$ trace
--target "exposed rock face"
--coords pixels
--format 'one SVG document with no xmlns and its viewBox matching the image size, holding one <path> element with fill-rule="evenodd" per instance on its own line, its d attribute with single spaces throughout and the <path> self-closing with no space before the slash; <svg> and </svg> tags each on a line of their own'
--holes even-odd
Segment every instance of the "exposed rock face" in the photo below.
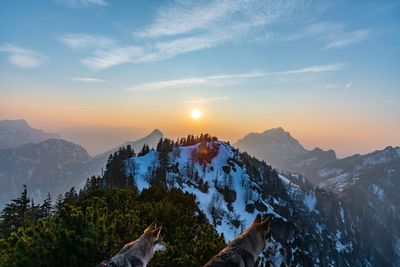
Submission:
<svg viewBox="0 0 400 267">
<path fill-rule="evenodd" d="M 246 151 L 257 158 L 265 161 L 276 169 L 300 173 L 310 179 L 310 181 L 314 182 L 313 177 L 316 170 L 325 165 L 336 161 L 337 159 L 335 151 L 331 150 L 325 151 L 319 148 L 316 148 L 310 151 L 305 149 L 302 145 L 287 132 L 283 128 L 279 127 L 279 128 L 268 130 L 262 133 L 250 133 L 233 145 L 242 151 Z"/>
</svg>

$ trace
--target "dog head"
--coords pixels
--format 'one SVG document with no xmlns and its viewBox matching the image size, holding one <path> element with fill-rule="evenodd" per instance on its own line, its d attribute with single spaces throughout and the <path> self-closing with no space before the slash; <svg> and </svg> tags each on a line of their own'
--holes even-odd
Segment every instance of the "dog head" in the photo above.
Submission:
<svg viewBox="0 0 400 267">
<path fill-rule="evenodd" d="M 258 214 L 254 220 L 251 226 L 258 235 L 261 236 L 264 241 L 269 238 L 270 234 L 270 223 L 272 219 L 272 217 L 270 214 L 263 222 L 261 214 Z"/>
<path fill-rule="evenodd" d="M 262 250 L 265 247 L 266 239 L 268 239 L 270 232 L 270 223 L 272 217 L 268 216 L 263 222 L 262 215 L 258 214 L 251 225 L 247 228 L 239 238 L 240 242 L 244 249 L 245 249 L 253 254 L 256 259 L 258 255 Z"/>
<path fill-rule="evenodd" d="M 151 223 L 144 231 L 143 237 L 149 242 L 154 250 L 155 251 L 163 251 L 167 249 L 166 243 L 163 240 L 161 235 L 161 231 L 162 227 L 157 227 L 155 223 Z"/>
</svg>

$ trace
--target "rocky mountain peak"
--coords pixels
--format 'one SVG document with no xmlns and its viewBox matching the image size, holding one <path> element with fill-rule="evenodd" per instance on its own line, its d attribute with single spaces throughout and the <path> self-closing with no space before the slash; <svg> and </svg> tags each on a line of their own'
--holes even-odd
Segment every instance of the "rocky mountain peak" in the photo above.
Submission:
<svg viewBox="0 0 400 267">
<path fill-rule="evenodd" d="M 29 143 L 36 143 L 52 138 L 59 138 L 58 134 L 44 132 L 43 130 L 37 129 L 30 127 L 26 121 L 22 119 L 16 120 L 4 120 L 0 121 L 0 149 L 10 148 L 13 147 Z"/>
</svg>

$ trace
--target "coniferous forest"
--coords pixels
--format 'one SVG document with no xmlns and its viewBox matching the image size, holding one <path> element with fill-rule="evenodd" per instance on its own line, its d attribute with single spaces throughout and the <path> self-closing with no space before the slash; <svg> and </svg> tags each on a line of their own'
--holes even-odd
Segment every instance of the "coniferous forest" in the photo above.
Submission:
<svg viewBox="0 0 400 267">
<path fill-rule="evenodd" d="M 150 188 L 139 193 L 131 177 L 125 177 L 123 170 L 123 161 L 135 154 L 129 146 L 111 154 L 103 177 L 92 177 L 88 179 L 84 188 L 77 193 L 74 188 L 54 199 L 49 195 L 43 203 L 34 203 L 29 197 L 29 188 L 24 187 L 20 196 L 6 205 L 0 216 L 0 266 L 94 266 L 103 260 L 109 258 L 121 249 L 123 245 L 139 237 L 152 221 L 162 226 L 162 236 L 169 248 L 165 251 L 156 253 L 148 266 L 199 266 L 199 263 L 205 263 L 224 246 L 224 238 L 218 234 L 196 205 L 195 196 L 177 189 L 167 189 L 155 179 Z M 161 151 L 172 144 L 165 140 L 160 142 L 157 149 Z M 148 152 L 148 147 L 144 146 L 141 154 Z M 160 175 L 161 171 L 152 175 Z"/>
</svg>

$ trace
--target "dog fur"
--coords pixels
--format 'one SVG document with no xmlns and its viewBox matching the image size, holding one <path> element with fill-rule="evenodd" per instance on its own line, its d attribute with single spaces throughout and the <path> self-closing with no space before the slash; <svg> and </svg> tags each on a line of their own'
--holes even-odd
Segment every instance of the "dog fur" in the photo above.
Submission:
<svg viewBox="0 0 400 267">
<path fill-rule="evenodd" d="M 127 244 L 114 256 L 111 259 L 104 261 L 97 266 L 100 267 L 146 267 L 148 263 L 151 259 L 156 251 L 165 250 L 166 246 L 162 239 L 160 235 L 161 227 L 157 227 L 154 223 L 147 227 L 143 234 L 136 240 Z"/>
<path fill-rule="evenodd" d="M 270 231 L 270 225 L 271 217 L 268 217 L 265 221 L 261 221 L 261 216 L 262 215 L 258 214 L 253 222 L 242 234 L 231 241 L 225 248 L 212 258 L 209 262 L 204 265 L 204 267 L 253 267 L 257 259 L 259 254 L 265 246 L 265 241 L 269 235 Z"/>
</svg>

